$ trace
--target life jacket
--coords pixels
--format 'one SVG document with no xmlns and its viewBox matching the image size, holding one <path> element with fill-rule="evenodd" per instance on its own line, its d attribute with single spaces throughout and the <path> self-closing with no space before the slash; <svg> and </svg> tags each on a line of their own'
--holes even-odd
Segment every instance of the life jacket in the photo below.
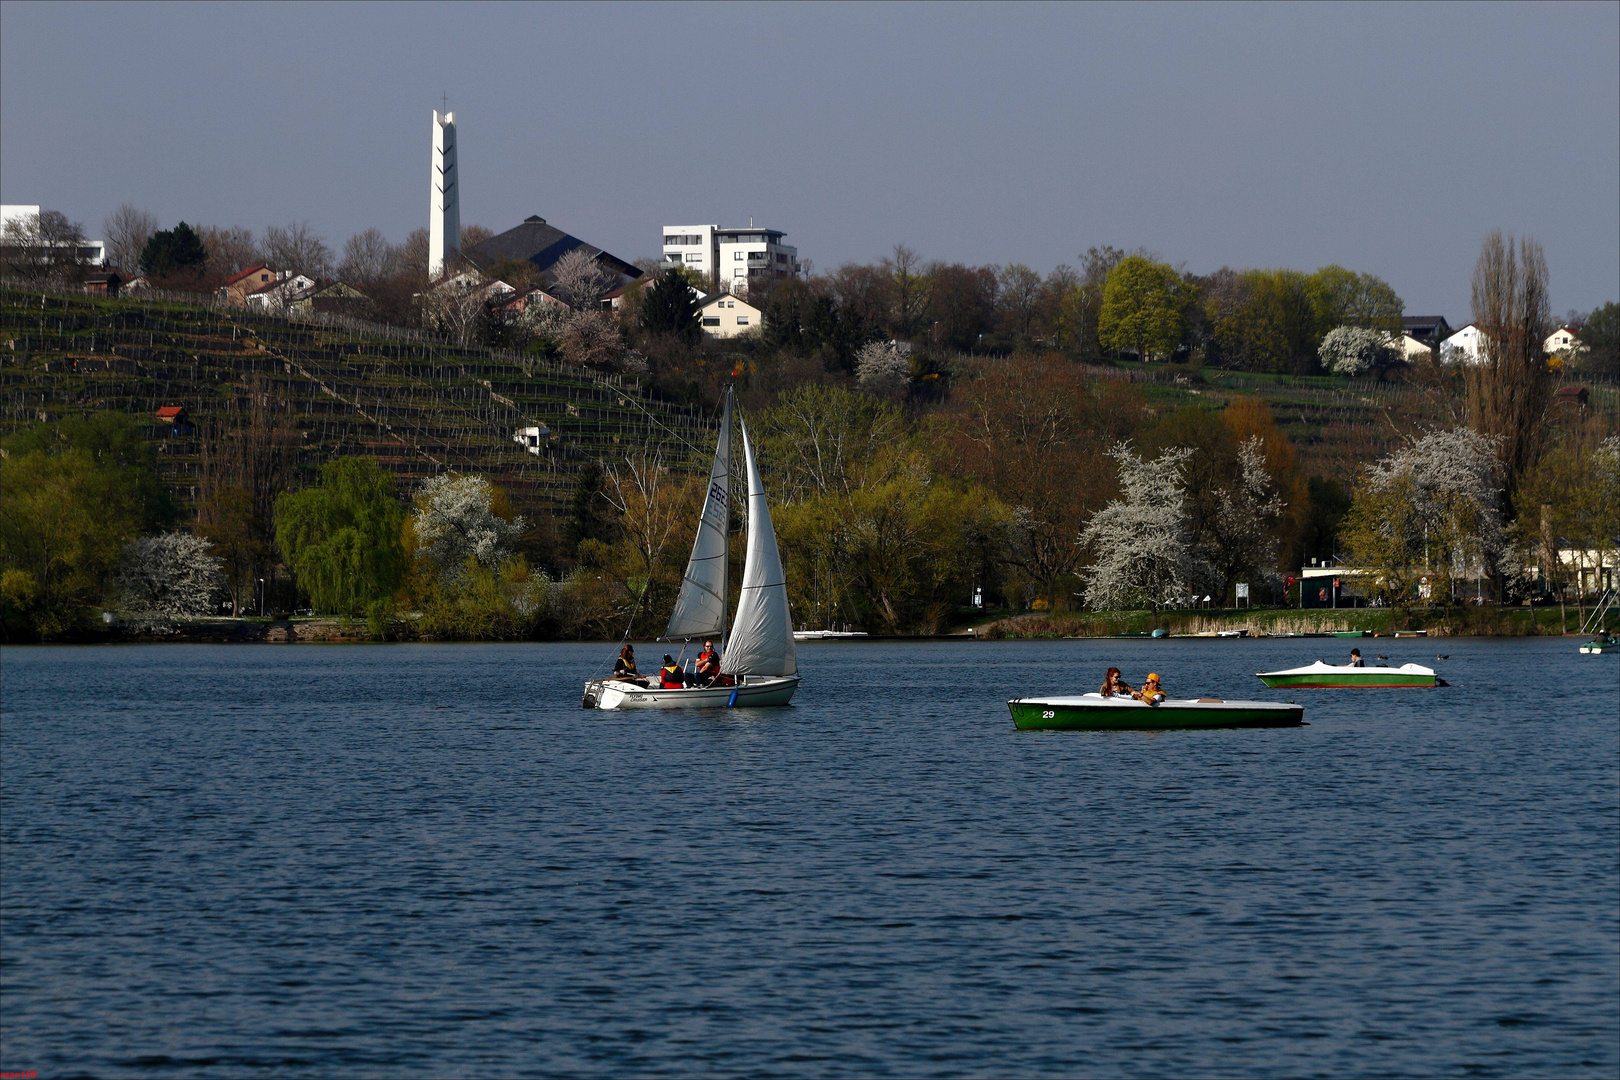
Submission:
<svg viewBox="0 0 1620 1080">
<path fill-rule="evenodd" d="M 718 673 L 719 665 L 719 656 L 711 650 L 706 650 L 697 657 L 697 671 L 703 674 Z"/>
<path fill-rule="evenodd" d="M 678 668 L 665 667 L 661 671 L 661 687 L 666 689 L 675 688 L 682 688 L 685 684 L 684 673 Z"/>
</svg>

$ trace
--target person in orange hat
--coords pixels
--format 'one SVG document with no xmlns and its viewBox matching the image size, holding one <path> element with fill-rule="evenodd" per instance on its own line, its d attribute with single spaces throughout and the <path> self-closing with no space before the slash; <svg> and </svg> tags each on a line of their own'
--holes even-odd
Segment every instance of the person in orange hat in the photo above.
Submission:
<svg viewBox="0 0 1620 1080">
<path fill-rule="evenodd" d="M 1135 698 L 1151 705 L 1156 705 L 1165 700 L 1166 695 L 1161 686 L 1159 677 L 1157 673 L 1150 673 L 1140 690 L 1135 694 Z"/>
</svg>

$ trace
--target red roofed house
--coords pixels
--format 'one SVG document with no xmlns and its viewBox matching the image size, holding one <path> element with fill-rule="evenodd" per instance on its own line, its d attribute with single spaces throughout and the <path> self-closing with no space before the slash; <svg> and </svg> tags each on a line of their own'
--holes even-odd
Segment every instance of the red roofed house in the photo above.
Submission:
<svg viewBox="0 0 1620 1080">
<path fill-rule="evenodd" d="M 246 306 L 246 299 L 249 294 L 277 280 L 279 274 L 263 265 L 257 265 L 246 269 L 229 278 L 217 292 L 219 297 L 229 303 L 239 306 Z"/>
<path fill-rule="evenodd" d="M 167 406 L 159 408 L 156 412 L 156 418 L 160 424 L 170 426 L 173 434 L 188 434 L 191 427 L 186 409 L 182 406 Z"/>
</svg>

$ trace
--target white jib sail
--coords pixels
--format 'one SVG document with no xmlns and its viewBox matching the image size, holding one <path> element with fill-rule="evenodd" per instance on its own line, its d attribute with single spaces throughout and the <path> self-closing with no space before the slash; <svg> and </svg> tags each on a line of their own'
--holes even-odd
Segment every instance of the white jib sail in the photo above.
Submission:
<svg viewBox="0 0 1620 1080">
<path fill-rule="evenodd" d="M 690 558 L 665 636 L 670 639 L 717 637 L 724 634 L 727 586 L 731 429 L 731 395 L 729 389 L 724 403 L 719 437 L 708 490 Z"/>
<path fill-rule="evenodd" d="M 740 598 L 730 640 L 723 658 L 723 669 L 729 673 L 771 676 L 796 675 L 796 654 L 783 568 L 760 476 L 745 425 L 740 419 L 748 488 L 748 544 Z"/>
</svg>

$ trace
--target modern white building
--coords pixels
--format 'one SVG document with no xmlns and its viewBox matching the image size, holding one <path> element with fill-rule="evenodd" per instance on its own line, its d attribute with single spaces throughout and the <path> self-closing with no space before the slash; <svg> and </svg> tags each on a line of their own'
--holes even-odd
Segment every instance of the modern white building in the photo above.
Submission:
<svg viewBox="0 0 1620 1080">
<path fill-rule="evenodd" d="M 31 219 L 36 222 L 41 214 L 41 206 L 36 204 L 0 204 L 0 239 L 8 231 L 14 221 L 21 227 Z M 78 260 L 86 265 L 99 266 L 105 265 L 105 241 L 99 240 L 85 240 L 79 245 L 77 253 Z M 72 245 L 62 244 L 67 247 Z"/>
<path fill-rule="evenodd" d="M 455 118 L 452 112 L 441 114 L 435 109 L 432 124 L 432 172 L 430 198 L 428 273 L 431 279 L 440 276 L 460 252 L 459 223 L 459 196 Z"/>
<path fill-rule="evenodd" d="M 761 328 L 763 324 L 763 311 L 734 295 L 723 293 L 717 293 L 699 301 L 700 324 L 704 333 L 712 337 L 723 338 L 734 338 Z"/>
<path fill-rule="evenodd" d="M 747 228 L 722 228 L 716 225 L 685 225 L 665 226 L 663 232 L 664 266 L 680 264 L 703 273 L 709 279 L 711 290 L 746 295 L 750 281 L 768 277 L 779 278 L 797 276 L 801 271 L 796 248 L 783 243 L 784 231 L 755 227 L 751 222 Z"/>
</svg>

